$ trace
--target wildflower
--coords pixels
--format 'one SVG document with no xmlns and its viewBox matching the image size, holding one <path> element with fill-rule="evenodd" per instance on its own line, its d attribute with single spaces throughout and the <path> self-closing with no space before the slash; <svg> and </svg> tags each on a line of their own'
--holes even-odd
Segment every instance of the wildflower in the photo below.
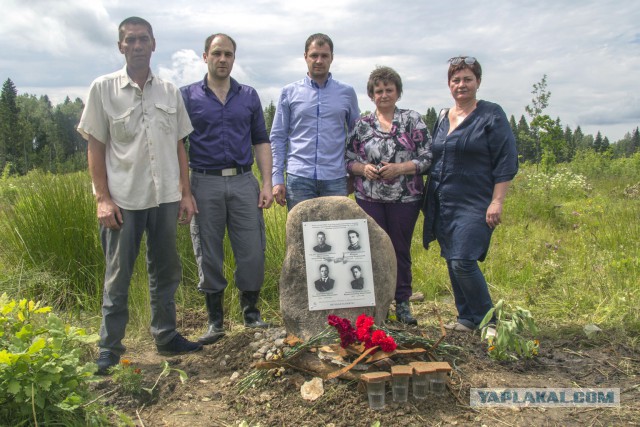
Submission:
<svg viewBox="0 0 640 427">
<path fill-rule="evenodd" d="M 489 352 L 491 352 L 495 350 L 495 346 L 490 346 L 488 349 Z"/>
<path fill-rule="evenodd" d="M 122 359 L 120 362 L 121 364 L 125 366 L 129 366 L 131 364 L 130 360 L 126 359 Z"/>
</svg>

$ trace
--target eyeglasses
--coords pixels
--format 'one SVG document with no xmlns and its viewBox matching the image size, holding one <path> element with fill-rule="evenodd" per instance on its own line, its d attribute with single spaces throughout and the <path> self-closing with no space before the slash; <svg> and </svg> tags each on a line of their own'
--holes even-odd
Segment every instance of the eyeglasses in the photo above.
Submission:
<svg viewBox="0 0 640 427">
<path fill-rule="evenodd" d="M 456 66 L 463 62 L 468 65 L 472 65 L 477 62 L 475 57 L 465 56 L 459 56 L 457 57 L 453 57 L 448 60 L 448 61 L 451 65 Z"/>
</svg>

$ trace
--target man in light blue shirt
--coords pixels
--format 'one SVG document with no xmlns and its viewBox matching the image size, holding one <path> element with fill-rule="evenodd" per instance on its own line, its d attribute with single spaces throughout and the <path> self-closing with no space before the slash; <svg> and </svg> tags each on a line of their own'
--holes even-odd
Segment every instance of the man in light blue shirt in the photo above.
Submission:
<svg viewBox="0 0 640 427">
<path fill-rule="evenodd" d="M 346 173 L 344 158 L 346 139 L 360 115 L 356 94 L 352 87 L 333 79 L 329 71 L 333 58 L 333 41 L 325 34 L 313 34 L 306 40 L 304 57 L 308 67 L 308 72 L 304 79 L 290 84 L 283 88 L 276 110 L 270 137 L 273 155 L 273 192 L 276 202 L 282 205 L 286 203 L 289 210 L 302 201 L 323 196 L 347 196 Z M 286 185 L 284 175 L 286 170 L 287 174 Z"/>
</svg>

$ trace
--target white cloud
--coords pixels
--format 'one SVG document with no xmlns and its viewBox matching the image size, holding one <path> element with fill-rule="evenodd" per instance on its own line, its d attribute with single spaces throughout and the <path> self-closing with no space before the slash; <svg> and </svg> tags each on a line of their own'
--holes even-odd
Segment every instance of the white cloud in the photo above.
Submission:
<svg viewBox="0 0 640 427">
<path fill-rule="evenodd" d="M 179 87 L 189 84 L 202 79 L 207 70 L 206 65 L 200 56 L 198 56 L 193 50 L 185 49 L 174 53 L 171 58 L 171 63 L 169 66 L 159 65 L 158 70 L 158 75 L 162 78 L 167 80 Z"/>
<path fill-rule="evenodd" d="M 158 75 L 162 78 L 167 80 L 179 87 L 201 80 L 207 72 L 207 67 L 201 56 L 189 49 L 185 49 L 174 53 L 171 58 L 171 63 L 168 67 L 160 64 L 158 68 Z M 248 76 L 241 65 L 236 61 L 233 66 L 232 77 L 242 83 L 251 84 Z"/>
<path fill-rule="evenodd" d="M 446 84 L 447 58 L 461 53 L 476 56 L 483 66 L 484 74 L 480 94 L 482 98 L 496 102 L 518 119 L 531 99 L 531 87 L 546 74 L 551 97 L 547 114 L 574 128 L 579 124 L 583 130 L 599 129 L 613 141 L 640 124 L 637 90 L 637 74 L 640 67 L 640 9 L 634 2 L 619 0 L 584 0 L 577 2 L 542 0 L 535 2 L 488 0 L 460 0 L 454 4 L 408 0 L 398 0 L 392 4 L 385 0 L 326 0 L 320 4 L 305 0 L 237 0 L 233 2 L 207 2 L 183 0 L 167 3 L 145 0 L 126 2 L 118 0 L 70 0 L 63 2 L 40 0 L 5 0 L 0 18 L 0 80 L 11 76 L 20 92 L 38 88 L 46 93 L 74 93 L 96 77 L 122 67 L 123 59 L 116 49 L 117 24 L 128 15 L 142 16 L 153 24 L 158 46 L 151 62 L 161 75 L 181 86 L 201 79 L 207 70 L 200 58 L 205 37 L 214 32 L 228 32 L 238 43 L 237 57 L 232 76 L 241 82 L 256 87 L 264 104 L 277 100 L 281 87 L 303 77 L 306 69 L 302 56 L 306 37 L 313 32 L 327 32 L 335 42 L 334 77 L 355 86 L 363 111 L 373 108 L 365 89 L 367 77 L 375 65 L 387 65 L 397 69 L 404 81 L 405 92 L 399 106 L 425 112 L 428 107 L 442 108 L 452 103 Z"/>
<path fill-rule="evenodd" d="M 100 2 L 80 0 L 66 0 L 62 2 L 54 2 L 46 0 L 10 0 L 3 3 L 0 19 L 0 37 L 6 45 L 18 50 L 22 49 L 33 54 L 60 55 L 87 54 L 91 49 L 110 41 L 114 31 L 107 11 Z"/>
</svg>

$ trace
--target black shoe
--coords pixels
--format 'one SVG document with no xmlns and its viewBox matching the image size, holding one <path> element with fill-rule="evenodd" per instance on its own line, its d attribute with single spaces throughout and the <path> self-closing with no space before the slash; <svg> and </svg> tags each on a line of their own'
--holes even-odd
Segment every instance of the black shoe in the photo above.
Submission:
<svg viewBox="0 0 640 427">
<path fill-rule="evenodd" d="M 247 328 L 268 328 L 272 326 L 268 323 L 263 321 L 260 312 L 257 307 L 257 303 L 259 298 L 259 291 L 255 291 L 253 292 L 241 292 L 240 301 L 243 315 L 244 325 Z"/>
<path fill-rule="evenodd" d="M 162 345 L 156 344 L 157 350 L 159 354 L 169 356 L 190 353 L 199 351 L 203 349 L 202 343 L 195 342 L 191 342 L 184 338 L 181 334 L 177 333 L 171 341 L 166 344 Z"/>
<path fill-rule="evenodd" d="M 109 350 L 100 350 L 98 359 L 97 359 L 96 363 L 98 367 L 96 374 L 104 376 L 110 374 L 110 369 L 118 364 L 120 360 L 120 356 L 114 353 Z"/>
<path fill-rule="evenodd" d="M 404 323 L 408 325 L 417 325 L 417 321 L 412 315 L 410 306 L 409 301 L 404 301 L 402 302 L 396 302 L 396 317 L 399 322 Z"/>
</svg>

